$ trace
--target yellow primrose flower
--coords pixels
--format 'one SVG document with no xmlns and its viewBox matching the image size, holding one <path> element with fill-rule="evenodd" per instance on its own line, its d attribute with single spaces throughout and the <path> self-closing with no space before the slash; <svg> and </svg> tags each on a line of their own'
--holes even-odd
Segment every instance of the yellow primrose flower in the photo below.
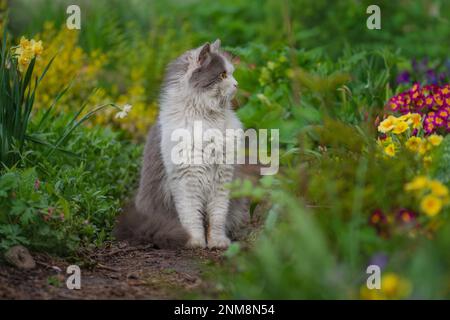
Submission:
<svg viewBox="0 0 450 320">
<path fill-rule="evenodd" d="M 408 121 L 410 119 L 411 113 L 406 113 L 408 114 L 403 115 L 398 118 L 398 120 L 403 121 Z"/>
<path fill-rule="evenodd" d="M 404 121 L 398 121 L 395 125 L 394 130 L 393 128 L 393 133 L 398 134 L 400 134 L 404 132 L 409 128 L 408 124 Z"/>
<path fill-rule="evenodd" d="M 378 131 L 384 133 L 391 131 L 393 128 L 394 130 L 395 125 L 398 120 L 398 119 L 393 116 L 389 116 L 389 117 L 380 123 L 378 127 Z"/>
<path fill-rule="evenodd" d="M 384 296 L 388 299 L 400 299 L 408 297 L 411 293 L 412 289 L 412 286 L 410 282 L 394 273 L 388 273 L 383 275 L 381 281 L 381 290 Z"/>
<path fill-rule="evenodd" d="M 413 136 L 409 138 L 405 144 L 405 145 L 409 150 L 414 151 L 418 151 L 420 146 L 422 142 L 422 138 Z"/>
<path fill-rule="evenodd" d="M 428 183 L 429 181 L 427 177 L 423 176 L 417 176 L 410 182 L 405 185 L 405 191 L 415 191 L 424 189 L 424 188 L 428 187 Z"/>
<path fill-rule="evenodd" d="M 412 291 L 412 285 L 409 280 L 399 276 L 394 273 L 387 273 L 384 275 L 382 275 L 381 284 L 381 289 L 368 289 L 365 284 L 360 287 L 360 298 L 366 300 L 371 300 L 402 299 L 409 297 Z"/>
<path fill-rule="evenodd" d="M 442 207 L 442 200 L 437 197 L 433 195 L 426 195 L 422 200 L 420 205 L 423 212 L 427 215 L 431 217 L 435 216 L 439 213 Z"/>
<path fill-rule="evenodd" d="M 428 151 L 431 149 L 431 145 L 425 140 L 422 140 L 419 146 L 418 150 L 419 154 L 423 155 Z"/>
<path fill-rule="evenodd" d="M 439 181 L 438 180 L 434 180 L 429 182 L 429 186 L 433 195 L 439 197 L 447 197 L 449 193 L 449 192 L 446 186 Z"/>
<path fill-rule="evenodd" d="M 428 137 L 428 141 L 434 146 L 439 146 L 443 139 L 443 137 L 439 135 L 433 134 Z"/>
<path fill-rule="evenodd" d="M 394 157 L 396 153 L 395 147 L 396 146 L 392 143 L 387 146 L 386 146 L 384 150 L 385 154 L 386 154 L 391 157 Z"/>
<path fill-rule="evenodd" d="M 412 113 L 410 117 L 411 123 L 412 121 L 413 128 L 419 128 L 421 125 L 421 119 L 422 121 L 421 115 L 417 113 Z"/>
</svg>

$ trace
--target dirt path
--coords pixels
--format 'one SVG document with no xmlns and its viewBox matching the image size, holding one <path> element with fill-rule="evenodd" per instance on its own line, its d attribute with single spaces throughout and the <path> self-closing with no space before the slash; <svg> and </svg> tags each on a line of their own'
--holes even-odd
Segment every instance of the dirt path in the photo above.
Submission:
<svg viewBox="0 0 450 320">
<path fill-rule="evenodd" d="M 207 265 L 220 263 L 222 256 L 222 251 L 194 250 L 164 250 L 156 249 L 150 246 L 132 247 L 124 243 L 114 243 L 83 256 L 81 262 L 81 290 L 69 290 L 66 285 L 67 274 L 66 269 L 71 263 L 64 260 L 43 255 L 34 255 L 37 266 L 31 271 L 22 271 L 4 264 L 0 264 L 0 299 L 168 299 L 192 297 L 199 295 L 215 296 L 213 286 L 205 281 L 204 274 Z"/>
</svg>

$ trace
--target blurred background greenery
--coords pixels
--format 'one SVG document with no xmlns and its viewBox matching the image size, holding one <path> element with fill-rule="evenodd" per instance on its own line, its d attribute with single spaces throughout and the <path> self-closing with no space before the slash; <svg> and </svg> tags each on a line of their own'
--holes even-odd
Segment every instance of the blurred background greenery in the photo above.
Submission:
<svg viewBox="0 0 450 320">
<path fill-rule="evenodd" d="M 83 172 L 93 172 L 92 161 L 96 154 L 82 146 L 88 135 L 100 146 L 113 136 L 118 145 L 106 150 L 100 169 L 102 173 L 121 168 L 120 174 L 97 179 L 91 187 L 100 190 L 103 201 L 99 207 L 87 199 L 80 187 L 64 194 L 68 204 L 62 206 L 61 194 L 51 189 L 37 204 L 27 200 L 37 197 L 22 192 L 27 207 L 63 206 L 73 217 L 82 212 L 83 218 L 56 224 L 53 233 L 65 226 L 76 239 L 57 248 L 61 252 L 108 238 L 114 216 L 120 211 L 120 200 L 133 190 L 125 191 L 123 186 L 112 192 L 107 191 L 112 182 L 131 184 L 137 172 L 136 160 L 140 151 L 135 142 L 141 142 L 148 128 L 155 120 L 158 109 L 158 92 L 166 64 L 186 50 L 219 37 L 225 49 L 233 53 L 240 89 L 237 97 L 238 113 L 247 128 L 279 128 L 281 143 L 281 170 L 277 176 L 264 178 L 256 185 L 236 182 L 234 195 L 252 197 L 255 202 L 268 207 L 262 229 L 256 237 L 241 245 L 233 245 L 226 254 L 229 258 L 217 284 L 223 298 L 450 298 L 450 230 L 448 205 L 434 218 L 419 216 L 420 228 L 404 226 L 396 220 L 396 208 L 405 207 L 418 213 L 419 209 L 412 197 L 404 192 L 404 185 L 420 174 L 439 179 L 449 187 L 450 140 L 448 136 L 433 156 L 434 162 L 426 168 L 421 158 L 404 151 L 392 159 L 378 156 L 376 123 L 387 111 L 385 106 L 389 98 L 412 85 L 411 81 L 397 81 L 402 72 L 414 73 L 415 62 L 427 59 L 425 73 L 414 80 L 428 85 L 430 72 L 443 74 L 444 84 L 449 80 L 450 1 L 440 0 L 383 1 L 359 0 L 283 0 L 249 1 L 245 0 L 189 1 L 98 0 L 94 1 L 16 0 L 3 1 L 2 11 L 9 15 L 8 29 L 17 43 L 21 36 L 43 40 L 44 53 L 36 68 L 41 71 L 52 56 L 56 58 L 39 90 L 35 103 L 37 109 L 45 110 L 59 91 L 71 82 L 71 88 L 57 106 L 61 115 L 73 113 L 84 103 L 95 105 L 110 101 L 133 104 L 133 110 L 125 120 L 116 120 L 111 110 L 99 114 L 79 133 L 69 150 L 79 150 L 86 155 L 85 162 L 70 161 Z M 63 166 L 60 155 L 41 164 L 43 158 L 34 146 L 31 155 L 38 154 L 31 164 L 24 161 L 12 171 L 24 180 L 37 176 L 60 188 L 68 173 L 47 172 L 50 166 Z M 22 230 L 3 230 L 5 247 L 33 236 L 41 241 L 49 237 L 49 230 L 42 234 L 22 223 Z M 373 293 L 365 290 L 366 268 L 371 263 L 379 264 L 385 274 L 384 290 Z M 82 19 L 80 32 L 65 29 L 67 4 L 78 4 L 81 8 Z M 381 30 L 368 30 L 366 7 L 375 3 L 381 7 Z M 388 233 L 380 233 L 369 221 L 377 208 L 386 212 Z M 120 144 L 127 146 L 127 151 L 116 159 Z M 56 250 L 45 245 L 45 241 L 34 247 L 41 250 Z M 38 171 L 27 172 L 27 167 L 35 167 L 37 162 Z M 60 130 L 57 121 L 49 131 Z"/>
</svg>

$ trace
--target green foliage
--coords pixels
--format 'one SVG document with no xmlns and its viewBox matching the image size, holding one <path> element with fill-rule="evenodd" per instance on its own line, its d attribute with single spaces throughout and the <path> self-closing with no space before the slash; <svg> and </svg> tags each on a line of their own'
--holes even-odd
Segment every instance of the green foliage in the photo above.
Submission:
<svg viewBox="0 0 450 320">
<path fill-rule="evenodd" d="M 23 147 L 26 140 L 31 138 L 27 136 L 27 131 L 34 102 L 37 86 L 42 79 L 51 63 L 46 67 L 42 75 L 34 81 L 32 76 L 36 58 L 33 57 L 29 65 L 23 74 L 19 71 L 18 60 L 13 58 L 7 46 L 6 28 L 2 38 L 0 74 L 0 163 L 9 166 L 16 162 L 19 154 L 23 151 Z"/>
<path fill-rule="evenodd" d="M 450 136 L 447 136 L 443 141 L 441 146 L 435 157 L 433 164 L 432 172 L 435 178 L 450 186 Z"/>
<path fill-rule="evenodd" d="M 0 249 L 4 250 L 15 244 L 23 244 L 35 250 L 55 252 L 61 254 L 69 254 L 80 246 L 99 245 L 108 238 L 116 217 L 119 212 L 124 198 L 133 190 L 137 172 L 140 147 L 118 140 L 119 135 L 107 129 L 82 129 L 76 132 L 65 148 L 78 154 L 80 158 L 69 157 L 60 155 L 47 157 L 48 149 L 44 147 L 31 149 L 23 159 L 24 169 L 14 168 L 7 170 L 0 178 Z M 56 132 L 67 123 L 67 117 L 56 121 L 51 130 Z"/>
<path fill-rule="evenodd" d="M 387 262 L 382 267 L 383 273 L 394 272 L 407 276 L 414 289 L 413 296 L 430 298 L 448 296 L 447 286 L 442 282 L 450 265 L 448 259 L 440 259 L 448 249 L 448 208 L 435 219 L 429 219 L 423 216 L 417 218 L 420 226 L 405 224 L 398 220 L 397 208 L 413 208 L 414 199 L 404 191 L 404 183 L 409 181 L 421 170 L 422 162 L 408 153 L 398 155 L 394 160 L 377 155 L 375 139 L 358 127 L 333 120 L 326 120 L 323 125 L 316 126 L 303 145 L 327 147 L 309 152 L 302 148 L 292 156 L 290 168 L 284 165 L 281 174 L 275 177 L 263 177 L 255 187 L 247 181 L 236 182 L 232 187 L 233 196 L 246 196 L 258 202 L 270 200 L 272 207 L 267 216 L 264 230 L 249 251 L 234 252 L 224 268 L 234 271 L 226 274 L 220 281 L 223 290 L 223 297 L 232 298 L 280 299 L 311 298 L 315 299 L 358 298 L 360 288 L 365 286 L 367 265 L 377 263 L 377 256 L 386 256 Z M 370 224 L 371 213 L 377 209 L 387 212 L 388 228 L 383 235 Z M 423 280 L 419 270 L 433 270 Z M 433 230 L 437 223 L 442 227 L 438 230 Z M 437 237 L 430 241 L 427 236 Z"/>
</svg>

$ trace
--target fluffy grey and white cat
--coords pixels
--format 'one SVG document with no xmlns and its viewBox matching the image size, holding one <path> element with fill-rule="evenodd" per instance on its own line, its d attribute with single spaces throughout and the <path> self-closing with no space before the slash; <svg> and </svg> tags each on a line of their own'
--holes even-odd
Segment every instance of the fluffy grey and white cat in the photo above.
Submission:
<svg viewBox="0 0 450 320">
<path fill-rule="evenodd" d="M 134 203 L 127 208 L 124 215 L 120 218 L 115 234 L 120 239 L 135 239 L 141 242 L 151 242 L 162 248 L 183 246 L 192 247 L 226 248 L 237 234 L 247 212 L 247 202 L 242 199 L 230 199 L 228 190 L 225 186 L 238 174 L 238 165 L 221 163 L 203 163 L 199 164 L 187 163 L 175 164 L 172 158 L 172 151 L 176 142 L 172 140 L 172 133 L 181 128 L 193 134 L 194 122 L 201 121 L 203 131 L 210 129 L 220 130 L 225 137 L 225 129 L 242 129 L 241 123 L 231 107 L 231 100 L 237 89 L 237 82 L 233 76 L 234 68 L 227 54 L 220 49 L 220 39 L 188 51 L 170 63 L 167 69 L 160 99 L 160 113 L 157 123 L 150 129 L 145 147 L 139 187 Z M 205 148 L 205 143 L 199 148 Z"/>
</svg>

